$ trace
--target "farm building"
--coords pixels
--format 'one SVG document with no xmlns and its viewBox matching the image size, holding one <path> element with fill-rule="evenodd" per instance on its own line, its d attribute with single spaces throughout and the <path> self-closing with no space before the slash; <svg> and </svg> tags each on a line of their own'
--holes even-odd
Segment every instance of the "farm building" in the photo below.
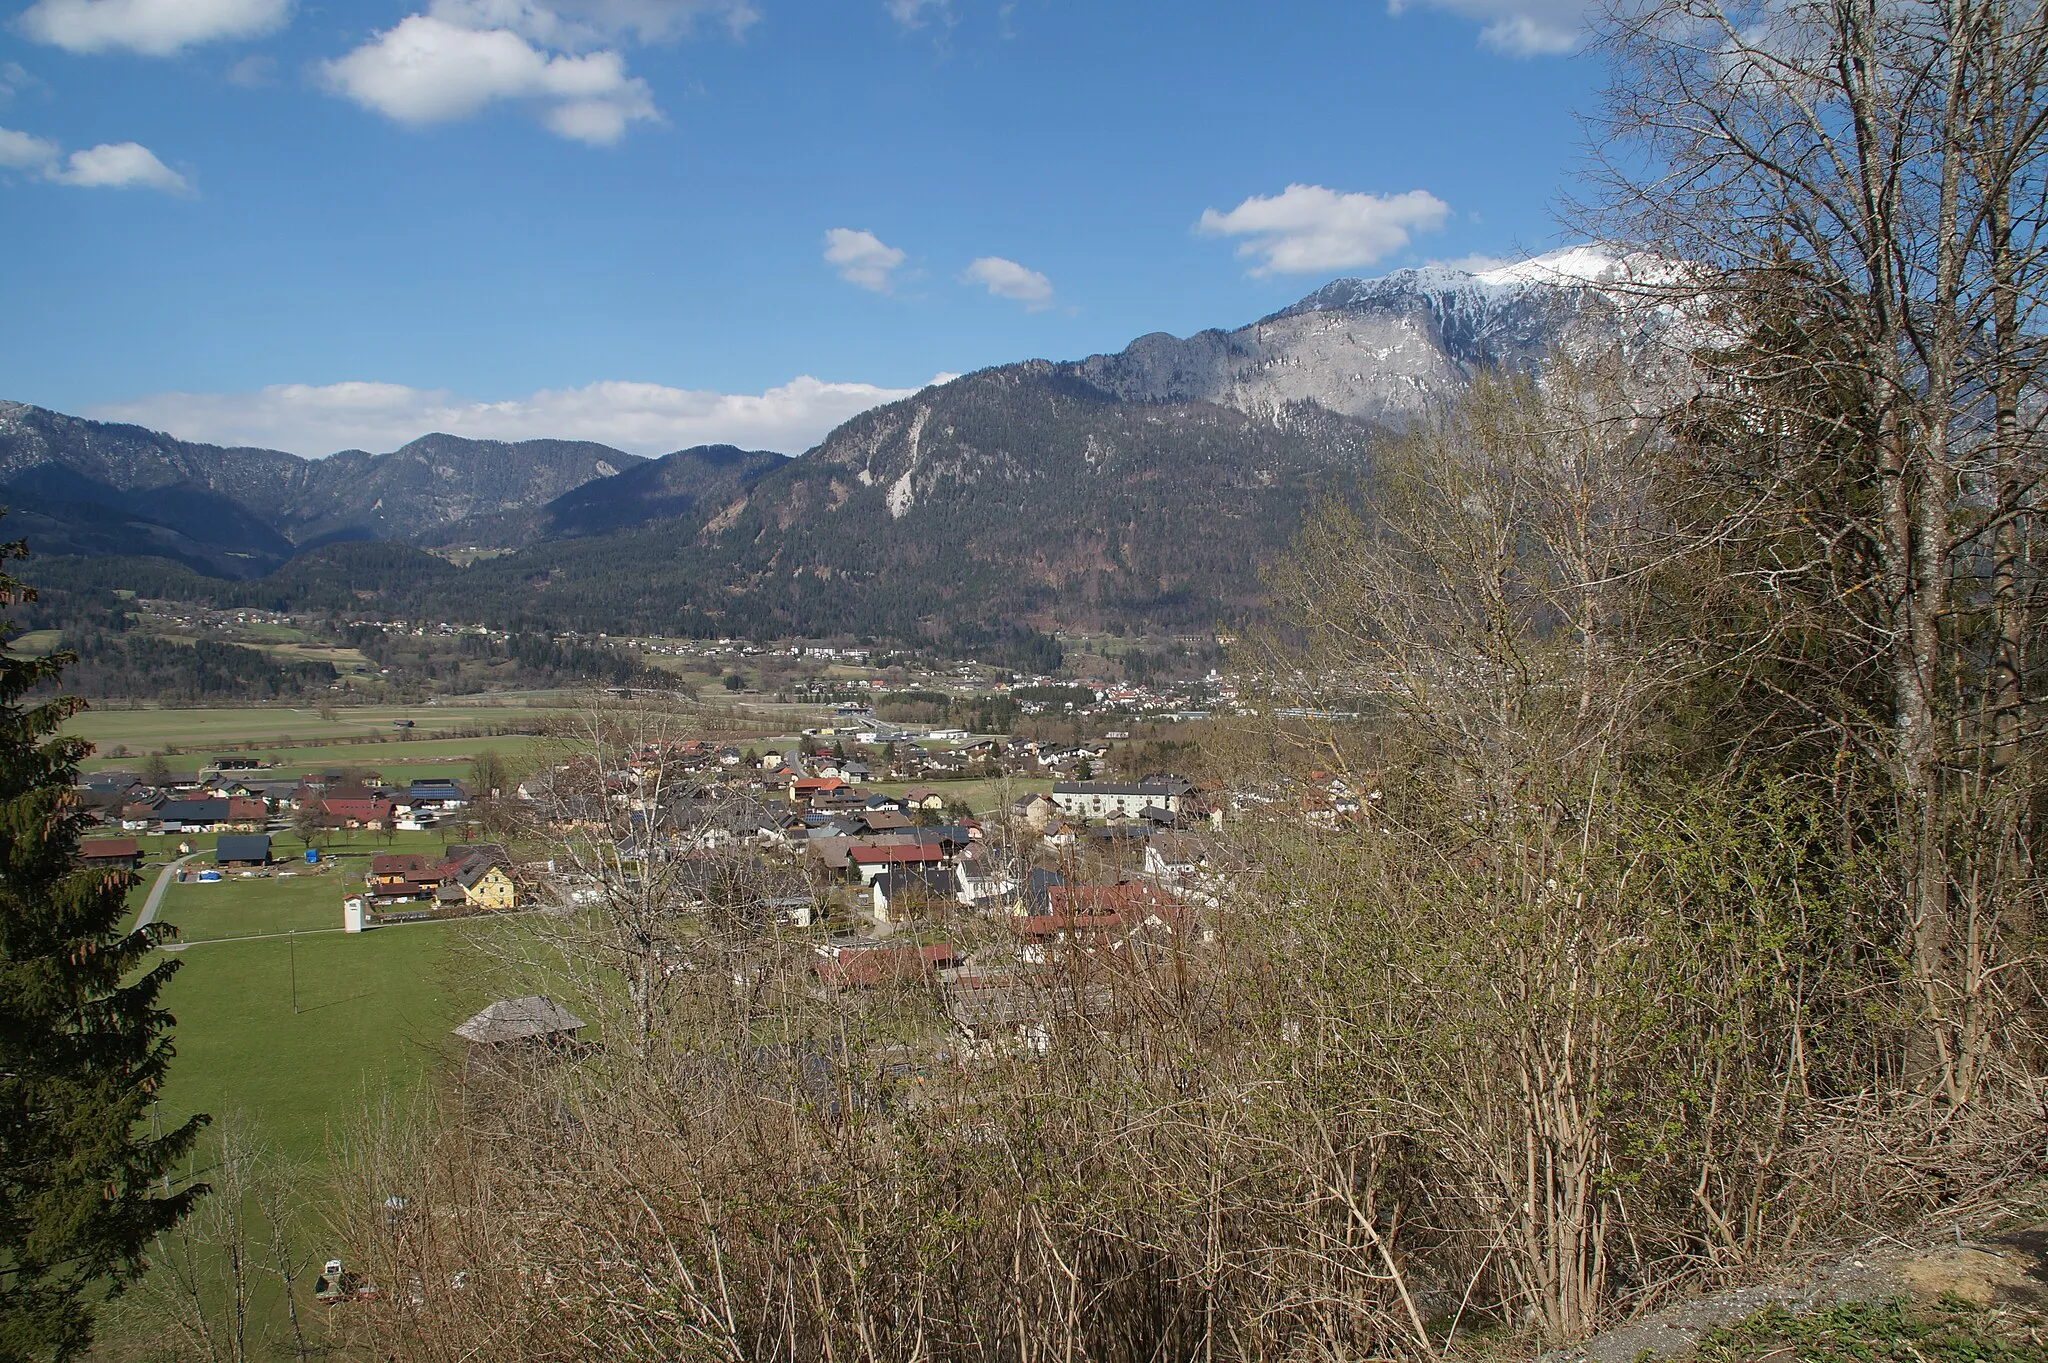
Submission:
<svg viewBox="0 0 2048 1363">
<path fill-rule="evenodd" d="M 498 1046 L 523 1043 L 549 1045 L 571 1043 L 585 1024 L 556 1002 L 544 996 L 527 996 L 495 1002 L 454 1029 L 454 1033 L 476 1046 Z"/>
<path fill-rule="evenodd" d="M 77 862 L 83 868 L 136 870 L 140 868 L 144 855 L 134 838 L 83 841 L 78 845 Z"/>
<path fill-rule="evenodd" d="M 271 838 L 266 834 L 251 835 L 223 835 L 218 839 L 215 858 L 217 866 L 268 866 L 271 860 Z"/>
</svg>

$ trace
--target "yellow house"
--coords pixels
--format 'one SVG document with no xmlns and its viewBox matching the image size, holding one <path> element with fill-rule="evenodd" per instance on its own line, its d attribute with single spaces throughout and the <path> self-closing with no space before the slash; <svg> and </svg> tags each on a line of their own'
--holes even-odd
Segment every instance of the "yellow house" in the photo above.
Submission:
<svg viewBox="0 0 2048 1363">
<path fill-rule="evenodd" d="M 502 868 L 496 865 L 486 865 L 479 867 L 465 868 L 458 878 L 467 904 L 472 907 L 491 909 L 509 909 L 517 907 L 517 890 L 515 884 Z"/>
</svg>

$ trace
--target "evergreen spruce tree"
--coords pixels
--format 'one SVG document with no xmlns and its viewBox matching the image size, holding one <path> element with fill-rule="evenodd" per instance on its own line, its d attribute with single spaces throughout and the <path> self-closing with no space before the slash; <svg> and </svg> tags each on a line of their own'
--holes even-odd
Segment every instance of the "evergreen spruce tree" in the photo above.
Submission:
<svg viewBox="0 0 2048 1363">
<path fill-rule="evenodd" d="M 70 1358 L 90 1344 L 94 1305 L 145 1269 L 147 1244 L 185 1215 L 203 1186 L 169 1192 L 164 1177 L 194 1144 L 203 1116 L 153 1138 L 143 1129 L 174 1051 L 167 1032 L 173 1020 L 157 1001 L 178 962 L 151 956 L 172 931 L 159 925 L 124 934 L 121 927 L 132 874 L 75 868 L 75 852 L 85 820 L 69 799 L 87 743 L 57 733 L 81 703 L 70 699 L 30 701 L 28 692 L 59 674 L 69 655 L 20 659 L 3 652 L 13 626 L 0 618 L 0 1362 Z M 26 588 L 0 570 L 0 608 L 33 598 Z M 26 555 L 18 543 L 0 545 L 0 566 Z"/>
</svg>

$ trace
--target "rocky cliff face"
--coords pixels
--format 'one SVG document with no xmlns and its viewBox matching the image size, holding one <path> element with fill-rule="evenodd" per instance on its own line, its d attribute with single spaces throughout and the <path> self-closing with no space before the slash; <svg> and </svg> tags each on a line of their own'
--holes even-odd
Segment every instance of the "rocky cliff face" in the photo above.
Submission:
<svg viewBox="0 0 2048 1363">
<path fill-rule="evenodd" d="M 1556 345 L 1600 344 L 1643 326 L 1630 294 L 1631 281 L 1650 267 L 1586 248 L 1574 248 L 1513 266 L 1470 272 L 1444 267 L 1405 270 L 1376 280 L 1336 280 L 1282 311 L 1235 331 L 1206 331 L 1185 339 L 1159 333 L 1140 338 L 1122 352 L 1088 358 L 1071 367 L 1078 377 L 1130 401 L 1211 401 L 1246 412 L 1275 412 L 1303 402 L 1373 424 L 1401 426 L 1426 409 L 1455 396 L 1482 367 L 1526 368 Z"/>
</svg>

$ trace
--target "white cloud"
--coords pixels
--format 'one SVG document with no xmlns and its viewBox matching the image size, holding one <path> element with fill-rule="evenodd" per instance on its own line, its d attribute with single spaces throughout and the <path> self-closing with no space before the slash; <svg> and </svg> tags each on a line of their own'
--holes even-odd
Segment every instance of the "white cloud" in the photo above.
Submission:
<svg viewBox="0 0 2048 1363">
<path fill-rule="evenodd" d="M 647 83 L 628 74 L 620 47 L 632 43 L 664 42 L 690 33 L 701 19 L 715 22 L 737 41 L 761 17 L 751 0 L 430 0 L 423 12 L 412 14 L 342 57 L 321 64 L 317 71 L 328 89 L 398 121 L 417 125 L 465 118 L 500 100 L 529 104 L 545 127 L 565 138 L 602 146 L 618 141 L 631 123 L 661 119 Z"/>
<path fill-rule="evenodd" d="M 950 27 L 955 20 L 950 0 L 884 0 L 884 10 L 906 31 L 922 28 L 932 18 L 936 18 L 942 25 Z"/>
<path fill-rule="evenodd" d="M 627 75 L 622 54 L 609 50 L 578 54 L 544 52 L 512 28 L 468 27 L 434 14 L 414 14 L 343 57 L 322 64 L 319 75 L 331 90 L 397 121 L 417 125 L 465 118 L 498 100 L 528 101 L 540 104 L 543 123 L 560 136 L 595 144 L 616 142 L 630 122 L 660 117 L 645 82 Z M 484 7 L 466 4 L 447 8 L 480 13 Z"/>
<path fill-rule="evenodd" d="M 963 275 L 963 282 L 981 284 L 994 296 L 1022 302 L 1029 311 L 1042 311 L 1052 306 L 1054 290 L 1048 277 L 1005 258 L 991 256 L 978 258 L 970 263 Z"/>
<path fill-rule="evenodd" d="M 26 92 L 49 93 L 47 85 L 17 63 L 11 62 L 0 63 L 0 106 L 11 102 L 16 95 Z"/>
<path fill-rule="evenodd" d="M 188 194 L 193 189 L 187 178 L 170 169 L 147 148 L 133 142 L 102 144 L 63 156 L 57 143 L 15 130 L 0 128 L 0 168 L 35 172 L 43 179 L 78 187 L 150 187 L 169 193 Z"/>
<path fill-rule="evenodd" d="M 0 128 L 0 166 L 9 169 L 42 171 L 55 162 L 59 154 L 59 148 L 54 142 L 15 130 Z"/>
<path fill-rule="evenodd" d="M 225 73 L 225 78 L 230 84 L 251 89 L 273 86 L 277 83 L 277 63 L 274 57 L 264 54 L 251 54 L 234 63 Z"/>
<path fill-rule="evenodd" d="M 21 30 L 33 39 L 79 53 L 125 50 L 149 56 L 169 56 L 189 46 L 220 40 L 261 36 L 281 28 L 290 16 L 291 0 L 37 0 L 18 20 Z"/>
<path fill-rule="evenodd" d="M 693 31 L 700 17 L 721 25 L 734 37 L 742 36 L 761 16 L 749 0 L 549 0 L 431 0 L 427 14 L 464 27 L 509 29 L 541 46 L 558 50 L 581 50 L 624 41 L 651 43 L 669 41 Z"/>
<path fill-rule="evenodd" d="M 1196 227 L 1205 234 L 1249 238 L 1239 245 L 1238 256 L 1260 261 L 1251 271 L 1255 277 L 1281 273 L 1312 273 L 1370 265 L 1407 245 L 1413 232 L 1440 230 L 1449 214 L 1448 204 L 1420 189 L 1389 196 L 1338 192 L 1316 185 L 1291 184 L 1277 197 L 1251 197 L 1227 212 L 1205 209 Z"/>
<path fill-rule="evenodd" d="M 698 444 L 723 443 L 795 453 L 812 446 L 836 425 L 869 408 L 908 396 L 918 390 L 859 383 L 829 383 L 805 375 L 758 394 L 731 394 L 628 381 L 604 381 L 577 388 L 543 390 L 510 401 L 484 402 L 398 384 L 367 382 L 274 385 L 252 393 L 218 394 L 168 392 L 101 406 L 88 413 L 98 419 L 138 423 L 192 440 L 283 449 L 315 458 L 347 447 L 389 451 L 431 430 L 476 438 L 515 440 L 544 437 L 594 440 L 635 453 L 656 455 Z"/>
<path fill-rule="evenodd" d="M 1473 274 L 1499 269 L 1514 263 L 1515 258 L 1496 256 L 1484 253 L 1473 253 L 1461 257 L 1427 262 L 1429 266 Z"/>
<path fill-rule="evenodd" d="M 1426 4 L 1482 23 L 1481 45 L 1517 57 L 1567 54 L 1577 48 L 1586 36 L 1588 0 L 1421 0 Z M 1389 13 L 1398 15 L 1410 6 L 1411 0 L 1389 0 Z"/>
<path fill-rule="evenodd" d="M 61 166 L 53 166 L 46 172 L 50 179 L 73 186 L 122 188 L 140 186 L 178 194 L 190 193 L 191 185 L 185 177 L 170 169 L 147 148 L 133 142 L 113 143 L 73 152 Z"/>
<path fill-rule="evenodd" d="M 841 278 L 862 288 L 877 292 L 888 292 L 893 284 L 892 273 L 907 258 L 902 250 L 888 246 L 871 232 L 839 227 L 825 232 L 824 261 L 835 268 Z"/>
</svg>

